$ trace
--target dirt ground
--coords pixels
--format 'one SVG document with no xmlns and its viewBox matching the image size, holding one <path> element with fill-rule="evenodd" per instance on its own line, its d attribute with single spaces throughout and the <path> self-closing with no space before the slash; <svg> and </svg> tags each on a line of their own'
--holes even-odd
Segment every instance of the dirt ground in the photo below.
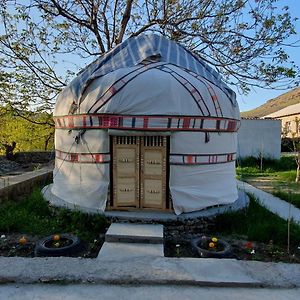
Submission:
<svg viewBox="0 0 300 300">
<path fill-rule="evenodd" d="M 13 257 L 11 256 L 30 257 L 35 257 L 34 249 L 35 251 L 35 246 L 37 242 L 40 238 L 37 236 L 25 234 L 20 234 L 13 233 L 9 234 L 0 234 L 0 256 Z M 97 257 L 101 247 L 104 242 L 104 235 L 98 238 L 91 242 L 82 242 L 82 246 L 80 251 L 76 255 L 76 257 L 93 258 Z M 23 239 L 21 238 L 25 239 L 25 244 Z"/>
<path fill-rule="evenodd" d="M 240 239 L 227 237 L 223 239 L 230 244 L 232 248 L 232 256 L 229 258 L 235 258 L 239 260 L 254 260 L 270 262 L 300 263 L 300 249 L 290 249 L 290 254 L 288 254 L 286 250 L 273 245 L 271 240 L 269 244 L 250 242 L 244 239 Z M 10 257 L 14 256 L 29 257 L 35 257 L 34 251 L 36 242 L 40 239 L 38 236 L 24 234 L 6 234 L 8 235 L 1 234 L 0 239 L 0 256 L 5 256 Z M 165 256 L 170 257 L 199 257 L 199 255 L 191 245 L 191 240 L 187 240 L 183 238 L 181 239 L 166 239 L 164 247 L 165 251 Z M 82 250 L 76 254 L 76 257 L 90 258 L 96 258 L 104 241 L 104 235 L 89 243 L 82 243 Z M 24 237 L 25 237 L 27 243 L 23 244 L 20 243 L 20 239 Z"/>
<path fill-rule="evenodd" d="M 239 239 L 235 238 L 227 237 L 223 239 L 231 245 L 232 251 L 232 255 L 227 258 L 234 258 L 240 260 L 249 260 L 269 262 L 277 262 L 296 263 L 300 263 L 300 249 L 290 249 L 290 254 L 287 253 L 287 249 L 284 249 L 274 245 L 271 240 L 269 244 L 250 242 L 241 238 Z M 177 239 L 179 240 L 168 240 L 165 245 L 165 256 L 172 257 L 199 257 L 198 252 L 192 248 L 191 244 L 191 240 Z"/>
</svg>

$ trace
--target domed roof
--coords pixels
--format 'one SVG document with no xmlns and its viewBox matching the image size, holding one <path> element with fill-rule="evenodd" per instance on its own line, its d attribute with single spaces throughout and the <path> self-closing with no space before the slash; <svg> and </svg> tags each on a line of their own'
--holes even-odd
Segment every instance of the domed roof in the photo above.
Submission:
<svg viewBox="0 0 300 300">
<path fill-rule="evenodd" d="M 237 105 L 234 92 L 226 86 L 217 73 L 193 54 L 180 45 L 161 36 L 153 35 L 142 35 L 137 37 L 129 39 L 91 64 L 78 75 L 65 89 L 58 98 L 54 112 L 54 116 L 88 113 L 149 114 L 183 115 L 220 116 L 238 118 L 237 114 L 230 108 Z M 223 99 L 221 104 L 219 98 Z"/>
</svg>

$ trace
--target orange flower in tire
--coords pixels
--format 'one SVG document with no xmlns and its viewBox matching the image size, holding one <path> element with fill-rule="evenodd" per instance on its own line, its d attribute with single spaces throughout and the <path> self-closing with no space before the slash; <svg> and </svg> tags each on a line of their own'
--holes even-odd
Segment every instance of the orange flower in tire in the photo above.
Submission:
<svg viewBox="0 0 300 300">
<path fill-rule="evenodd" d="M 215 247 L 215 243 L 211 242 L 209 244 L 209 248 L 214 248 Z"/>
<path fill-rule="evenodd" d="M 57 234 L 53 236 L 53 240 L 55 241 L 59 241 L 61 237 L 59 237 L 61 236 Z"/>
<path fill-rule="evenodd" d="M 28 242 L 27 241 L 26 237 L 22 236 L 19 240 L 19 244 L 24 245 Z"/>
</svg>

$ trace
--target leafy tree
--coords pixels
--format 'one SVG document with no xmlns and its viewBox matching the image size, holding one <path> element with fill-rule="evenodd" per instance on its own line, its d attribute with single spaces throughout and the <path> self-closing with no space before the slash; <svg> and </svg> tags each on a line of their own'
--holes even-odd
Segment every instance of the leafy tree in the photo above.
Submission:
<svg viewBox="0 0 300 300">
<path fill-rule="evenodd" d="M 29 121 L 19 116 L 8 107 L 0 107 L 0 125 L 1 129 L 0 142 L 0 153 L 6 153 L 11 160 L 13 157 L 13 151 L 22 151 L 45 150 L 49 150 L 53 149 L 53 142 L 54 130 L 53 126 L 47 124 L 48 120 L 52 116 L 45 113 L 34 114 L 31 112 L 22 112 L 22 115 L 26 115 L 32 121 Z"/>
<path fill-rule="evenodd" d="M 147 0 L 2 0 L 0 6 L 1 24 L 0 35 L 0 102 L 10 102 L 13 108 L 22 111 L 30 106 L 39 111 L 46 111 L 52 108 L 56 95 L 66 84 L 80 66 L 79 57 L 88 63 L 95 57 L 101 55 L 129 37 L 148 32 L 155 32 L 177 41 L 196 53 L 205 61 L 216 68 L 224 77 L 227 82 L 235 85 L 246 93 L 252 85 L 268 88 L 288 88 L 297 83 L 299 71 L 283 48 L 289 43 L 291 36 L 295 35 L 294 21 L 288 7 L 277 8 L 277 0 Z M 58 68 L 63 65 L 67 71 Z"/>
</svg>

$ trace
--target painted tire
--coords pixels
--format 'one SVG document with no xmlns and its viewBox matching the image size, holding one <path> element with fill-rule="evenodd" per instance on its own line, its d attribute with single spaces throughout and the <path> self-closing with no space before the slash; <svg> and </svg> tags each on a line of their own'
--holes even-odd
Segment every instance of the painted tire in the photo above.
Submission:
<svg viewBox="0 0 300 300">
<path fill-rule="evenodd" d="M 63 247 L 57 248 L 50 247 L 47 245 L 53 241 L 53 235 L 44 238 L 38 241 L 35 246 L 35 256 L 56 256 L 54 257 L 61 256 L 71 256 L 76 254 L 80 251 L 82 247 L 80 239 L 76 236 L 75 236 L 68 234 L 62 234 L 60 235 L 61 239 L 66 239 L 72 242 L 70 243 L 72 244 Z"/>
<path fill-rule="evenodd" d="M 225 250 L 216 252 L 207 250 L 200 247 L 199 244 L 201 244 L 201 242 L 203 238 L 201 237 L 194 239 L 191 241 L 193 249 L 198 253 L 200 257 L 205 258 L 233 258 L 232 248 L 231 247 L 228 243 L 223 240 L 220 240 L 219 238 L 218 242 L 222 247 Z"/>
</svg>

